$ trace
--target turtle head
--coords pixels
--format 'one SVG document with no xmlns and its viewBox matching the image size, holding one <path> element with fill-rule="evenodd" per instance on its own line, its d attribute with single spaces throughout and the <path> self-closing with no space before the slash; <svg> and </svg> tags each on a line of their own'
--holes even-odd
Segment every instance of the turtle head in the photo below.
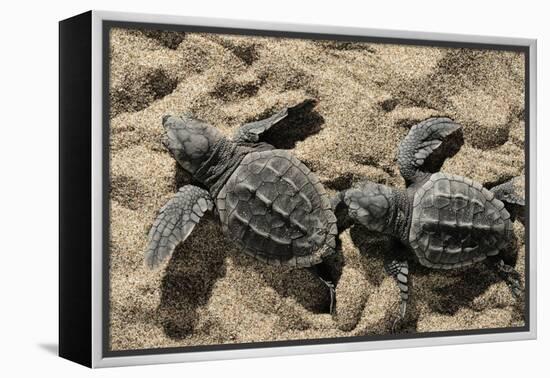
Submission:
<svg viewBox="0 0 550 378">
<path fill-rule="evenodd" d="M 369 181 L 365 181 L 356 187 L 345 192 L 344 197 L 344 201 L 348 209 L 349 217 L 356 222 L 361 224 L 371 231 L 382 232 L 387 232 L 388 227 L 390 220 L 391 209 L 394 201 L 394 192 L 390 187 Z"/>
<path fill-rule="evenodd" d="M 223 137 L 220 131 L 207 123 L 186 115 L 180 116 L 165 115 L 162 120 L 165 133 L 162 139 L 162 144 L 169 150 L 172 155 L 185 170 L 191 174 L 195 173 L 204 161 L 206 161 L 211 155 L 214 145 Z"/>
</svg>

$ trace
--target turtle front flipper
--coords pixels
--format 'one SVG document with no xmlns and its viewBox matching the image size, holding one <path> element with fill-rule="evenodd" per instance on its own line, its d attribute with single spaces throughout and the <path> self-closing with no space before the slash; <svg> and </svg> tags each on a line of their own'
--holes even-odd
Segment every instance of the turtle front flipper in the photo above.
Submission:
<svg viewBox="0 0 550 378">
<path fill-rule="evenodd" d="M 386 272 L 395 279 L 400 290 L 400 296 L 399 315 L 392 324 L 392 332 L 395 332 L 400 322 L 404 321 L 407 311 L 407 307 L 409 300 L 410 291 L 409 278 L 409 269 L 408 262 L 405 260 L 399 261 L 394 259 L 386 258 L 384 265 Z"/>
<path fill-rule="evenodd" d="M 422 177 L 423 169 L 424 164 L 428 156 L 432 154 L 442 143 L 444 138 L 461 128 L 461 126 L 448 118 L 429 118 L 413 126 L 410 130 L 408 134 L 401 143 L 399 147 L 397 156 L 399 168 L 402 176 L 407 182 L 414 182 L 418 177 Z"/>
<path fill-rule="evenodd" d="M 524 187 L 525 180 L 524 176 L 518 176 L 513 178 L 508 181 L 489 189 L 494 193 L 496 198 L 505 203 L 514 205 L 525 206 L 525 202 Z"/>
<path fill-rule="evenodd" d="M 254 143 L 259 141 L 260 135 L 276 124 L 284 119 L 288 116 L 288 108 L 284 108 L 270 117 L 268 118 L 253 122 L 242 125 L 236 132 L 233 138 L 234 141 L 239 142 L 252 142 Z"/>
<path fill-rule="evenodd" d="M 518 219 L 521 223 L 525 224 L 524 216 L 525 198 L 524 190 L 525 182 L 525 178 L 523 175 L 512 178 L 508 181 L 494 187 L 489 190 L 494 193 L 495 197 L 504 203 L 506 209 L 510 214 L 512 220 Z"/>
<path fill-rule="evenodd" d="M 233 138 L 234 142 L 243 142 L 254 143 L 259 142 L 261 135 L 280 122 L 285 119 L 295 111 L 312 104 L 315 107 L 316 101 L 309 99 L 291 107 L 286 107 L 276 113 L 268 118 L 245 124 L 238 128 Z"/>
<path fill-rule="evenodd" d="M 206 211 L 213 209 L 213 202 L 208 191 L 192 185 L 186 185 L 181 188 L 160 210 L 157 217 L 152 226 L 148 236 L 149 241 L 147 249 L 145 253 L 145 262 L 148 267 L 152 269 L 157 267 L 172 254 L 176 246 L 187 238 Z"/>
</svg>

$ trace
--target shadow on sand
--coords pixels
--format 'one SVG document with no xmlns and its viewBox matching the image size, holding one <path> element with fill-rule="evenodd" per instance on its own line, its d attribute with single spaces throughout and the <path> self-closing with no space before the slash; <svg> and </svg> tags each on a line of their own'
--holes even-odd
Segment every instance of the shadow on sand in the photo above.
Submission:
<svg viewBox="0 0 550 378">
<path fill-rule="evenodd" d="M 210 298 L 214 284 L 221 277 L 225 275 L 225 252 L 219 241 L 224 238 L 213 217 L 206 215 L 184 243 L 180 244 L 176 249 L 167 266 L 161 287 L 161 301 L 157 311 L 161 323 L 167 336 L 176 339 L 181 339 L 192 333 L 198 321 L 198 308 L 206 304 Z"/>
</svg>

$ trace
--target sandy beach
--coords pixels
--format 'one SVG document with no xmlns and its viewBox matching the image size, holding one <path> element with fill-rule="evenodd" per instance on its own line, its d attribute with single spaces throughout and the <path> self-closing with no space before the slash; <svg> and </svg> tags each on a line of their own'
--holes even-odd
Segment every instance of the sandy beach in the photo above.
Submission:
<svg viewBox="0 0 550 378">
<path fill-rule="evenodd" d="M 283 107 L 306 101 L 316 102 L 288 121 L 287 129 L 267 137 L 278 148 L 289 149 L 317 175 L 331 195 L 364 179 L 404 188 L 395 159 L 398 145 L 413 124 L 432 116 L 448 116 L 463 125 L 463 146 L 443 164 L 441 171 L 469 177 L 489 187 L 524 173 L 524 55 L 515 52 L 274 38 L 112 29 L 111 34 L 110 212 L 111 218 L 110 283 L 110 347 L 115 350 L 388 334 L 398 306 L 399 292 L 394 280 L 383 272 L 383 253 L 393 247 L 390 238 L 372 235 L 357 227 L 342 233 L 335 317 L 327 313 L 329 298 L 324 286 L 308 271 L 271 267 L 240 253 L 222 233 L 217 218 L 207 215 L 162 270 L 150 271 L 143 264 L 147 234 L 159 208 L 183 185 L 191 183 L 191 177 L 181 170 L 161 144 L 163 114 L 191 113 L 215 126 L 229 137 L 240 124 L 268 116 Z M 457 271 L 431 271 L 416 264 L 412 268 L 412 303 L 402 333 L 524 326 L 524 303 L 513 298 L 505 283 L 483 264 Z M 516 220 L 514 228 L 518 246 L 517 270 L 524 278 L 525 232 L 523 224 Z"/>
</svg>

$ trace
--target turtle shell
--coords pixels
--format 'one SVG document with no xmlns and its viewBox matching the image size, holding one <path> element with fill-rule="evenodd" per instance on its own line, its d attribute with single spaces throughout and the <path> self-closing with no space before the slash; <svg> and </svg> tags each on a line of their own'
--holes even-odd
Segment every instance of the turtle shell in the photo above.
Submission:
<svg viewBox="0 0 550 378">
<path fill-rule="evenodd" d="M 216 203 L 224 233 L 237 243 L 244 252 L 272 265 L 283 265 L 295 267 L 307 267 L 320 263 L 323 257 L 334 252 L 337 232 L 336 221 L 328 196 L 318 179 L 307 167 L 286 150 L 271 150 L 247 154 L 238 167 L 230 177 L 216 198 Z"/>
<path fill-rule="evenodd" d="M 484 260 L 488 256 L 496 255 L 501 250 L 505 248 L 511 237 L 512 225 L 509 214 L 501 201 L 496 198 L 493 193 L 470 179 L 454 175 L 438 173 L 431 176 L 428 181 L 417 190 L 414 196 L 409 241 L 420 263 L 428 267 L 446 269 L 462 267 Z"/>
</svg>

